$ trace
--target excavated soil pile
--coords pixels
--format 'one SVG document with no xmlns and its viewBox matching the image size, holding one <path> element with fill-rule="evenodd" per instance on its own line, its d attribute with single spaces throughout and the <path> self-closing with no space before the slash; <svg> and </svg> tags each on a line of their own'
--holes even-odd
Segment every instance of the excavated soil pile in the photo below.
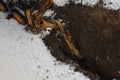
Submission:
<svg viewBox="0 0 120 80">
<path fill-rule="evenodd" d="M 116 79 L 120 80 L 120 13 L 117 11 L 113 11 L 109 10 L 96 6 L 93 8 L 88 7 L 79 5 L 69 4 L 64 7 L 58 8 L 57 11 L 57 16 L 55 17 L 59 18 L 64 19 L 67 25 L 66 27 L 70 32 L 73 38 L 77 43 L 80 49 L 80 53 L 85 56 L 84 57 L 79 63 L 83 69 L 87 70 L 85 71 L 90 71 L 94 73 L 94 74 L 98 74 L 101 78 L 101 80 L 112 80 L 112 78 L 116 78 Z M 70 51 L 65 44 L 66 44 L 62 38 L 62 37 L 63 36 L 59 35 L 59 31 L 53 30 L 51 34 L 47 37 L 44 40 L 47 46 L 49 46 L 49 48 L 54 56 L 56 56 L 58 60 L 69 62 L 70 59 L 65 57 L 65 55 L 69 54 Z M 66 54 L 64 55 L 63 52 L 68 54 Z M 91 79 L 94 80 L 95 80 L 95 78 Z M 70 61 L 73 63 L 75 62 Z"/>
</svg>

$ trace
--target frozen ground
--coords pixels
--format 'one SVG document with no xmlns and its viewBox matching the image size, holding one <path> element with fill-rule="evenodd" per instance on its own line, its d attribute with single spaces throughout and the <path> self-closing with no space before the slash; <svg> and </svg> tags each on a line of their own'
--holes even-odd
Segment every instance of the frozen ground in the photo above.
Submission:
<svg viewBox="0 0 120 80">
<path fill-rule="evenodd" d="M 17 23 L 14 19 L 10 19 L 9 22 L 6 18 L 5 20 L 5 13 L 4 15 L 1 11 L 0 14 L 0 80 L 91 80 L 82 74 L 83 73 L 75 72 L 73 71 L 73 67 L 71 67 L 68 65 L 56 61 L 56 59 L 52 56 L 51 55 L 49 50 L 47 50 L 47 48 L 43 42 L 42 39 L 39 38 L 40 34 L 38 35 L 34 35 L 25 31 L 23 26 Z"/>
</svg>

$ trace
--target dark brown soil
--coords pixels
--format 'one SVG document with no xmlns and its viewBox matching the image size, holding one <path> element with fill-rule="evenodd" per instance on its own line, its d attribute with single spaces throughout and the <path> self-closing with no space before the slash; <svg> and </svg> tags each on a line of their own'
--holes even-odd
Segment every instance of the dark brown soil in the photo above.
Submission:
<svg viewBox="0 0 120 80">
<path fill-rule="evenodd" d="M 85 56 L 84 57 L 79 63 L 84 70 L 89 71 L 88 73 L 86 72 L 84 73 L 90 76 L 92 80 L 98 79 L 99 78 L 94 75 L 95 74 L 97 74 L 100 76 L 101 80 L 112 80 L 112 78 L 116 78 L 119 80 L 120 80 L 120 15 L 119 11 L 113 11 L 109 10 L 96 6 L 93 8 L 88 7 L 79 5 L 69 4 L 64 7 L 58 8 L 57 11 L 57 16 L 55 17 L 59 18 L 64 19 L 67 25 L 66 28 L 71 31 L 70 32 L 73 38 L 78 44 L 80 48 L 80 53 Z M 50 48 L 53 55 L 56 56 L 58 60 L 64 61 L 68 63 L 77 63 L 74 61 L 72 61 L 63 54 L 63 52 L 69 54 L 70 51 L 66 47 L 64 40 L 60 37 L 63 37 L 59 35 L 58 36 L 56 35 L 60 33 L 55 31 L 57 30 L 53 30 L 51 34 L 47 37 L 44 40 L 46 44 Z M 78 69 L 83 71 L 80 67 Z M 93 74 L 91 73 L 89 72 L 91 72 L 95 73 Z M 61 51 L 62 49 L 62 53 Z"/>
<path fill-rule="evenodd" d="M 91 79 L 92 80 L 100 80 L 99 76 L 95 74 L 91 73 L 93 72 L 86 71 L 82 68 L 81 67 L 78 63 L 77 61 L 71 59 L 72 57 L 68 55 L 72 53 L 71 52 L 67 45 L 66 44 L 66 43 L 63 37 L 59 32 L 59 30 L 55 30 L 57 29 L 53 30 L 52 30 L 51 34 L 47 36 L 43 39 L 46 44 L 48 47 L 48 49 L 50 49 L 53 56 L 57 58 L 57 60 L 64 62 L 67 64 L 71 64 L 69 65 L 77 67 L 75 69 L 75 71 L 79 71 L 85 74 L 85 75 L 90 77 Z"/>
</svg>

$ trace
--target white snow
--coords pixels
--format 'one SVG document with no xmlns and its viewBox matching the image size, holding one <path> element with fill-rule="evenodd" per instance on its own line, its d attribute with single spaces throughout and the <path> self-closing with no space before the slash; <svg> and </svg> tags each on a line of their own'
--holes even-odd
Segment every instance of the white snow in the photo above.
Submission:
<svg viewBox="0 0 120 80">
<path fill-rule="evenodd" d="M 120 0 L 103 0 L 104 2 L 104 7 L 108 8 L 109 9 L 116 10 L 120 9 Z"/>
<path fill-rule="evenodd" d="M 58 6 L 63 6 L 67 4 L 69 4 L 69 0 L 54 0 L 54 3 Z"/>
<path fill-rule="evenodd" d="M 93 6 L 97 3 L 99 2 L 99 0 L 72 0 L 75 1 L 76 4 L 81 3 L 81 1 L 82 1 L 82 5 Z"/>
<path fill-rule="evenodd" d="M 44 13 L 43 17 L 44 16 L 48 17 L 53 16 L 51 15 L 55 12 L 53 10 L 49 9 Z"/>
<path fill-rule="evenodd" d="M 5 14 L 1 12 L 0 13 L 0 80 L 90 80 L 89 78 L 78 72 L 74 72 L 73 67 L 70 67 L 70 66 L 60 62 L 56 61 L 56 59 L 52 56 L 51 55 L 49 50 L 47 50 L 47 48 L 43 42 L 42 39 L 39 38 L 40 34 L 38 35 L 34 35 L 25 31 L 23 26 L 18 23 L 13 19 L 8 20 L 6 19 L 5 18 Z"/>
<path fill-rule="evenodd" d="M 120 0 L 103 0 L 103 7 L 114 10 L 119 10 L 120 8 Z M 85 5 L 93 7 L 93 6 L 97 4 L 100 0 L 82 0 L 82 5 Z M 70 0 L 54 0 L 54 3 L 59 6 L 65 6 L 67 3 L 68 5 Z M 81 0 L 72 0 L 70 1 L 75 1 L 76 4 L 81 3 Z"/>
<path fill-rule="evenodd" d="M 82 0 L 82 4 L 85 5 L 89 6 L 93 6 L 100 1 L 98 0 Z M 54 3 L 59 6 L 65 6 L 67 3 L 68 5 L 70 0 L 54 0 Z M 72 0 L 70 1 L 75 1 L 76 4 L 81 3 L 81 0 Z"/>
</svg>

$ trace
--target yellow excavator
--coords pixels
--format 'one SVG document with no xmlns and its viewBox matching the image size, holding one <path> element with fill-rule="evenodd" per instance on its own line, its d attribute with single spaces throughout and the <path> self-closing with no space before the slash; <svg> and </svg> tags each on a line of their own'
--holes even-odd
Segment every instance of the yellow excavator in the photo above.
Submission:
<svg viewBox="0 0 120 80">
<path fill-rule="evenodd" d="M 77 57 L 78 58 L 82 57 L 81 56 L 78 50 L 75 46 L 73 42 L 72 43 L 72 38 L 69 32 L 66 30 L 64 28 L 61 21 L 53 20 L 49 20 L 45 19 L 43 15 L 46 10 L 52 5 L 54 4 L 54 1 L 52 0 L 1 0 L 0 3 L 0 11 L 5 11 L 5 12 L 7 11 L 11 12 L 11 13 L 13 16 L 19 23 L 24 25 L 27 24 L 33 28 L 39 29 L 40 28 L 44 29 L 47 28 L 59 28 L 59 29 L 62 33 L 65 40 L 68 46 L 71 50 L 73 55 Z"/>
</svg>

